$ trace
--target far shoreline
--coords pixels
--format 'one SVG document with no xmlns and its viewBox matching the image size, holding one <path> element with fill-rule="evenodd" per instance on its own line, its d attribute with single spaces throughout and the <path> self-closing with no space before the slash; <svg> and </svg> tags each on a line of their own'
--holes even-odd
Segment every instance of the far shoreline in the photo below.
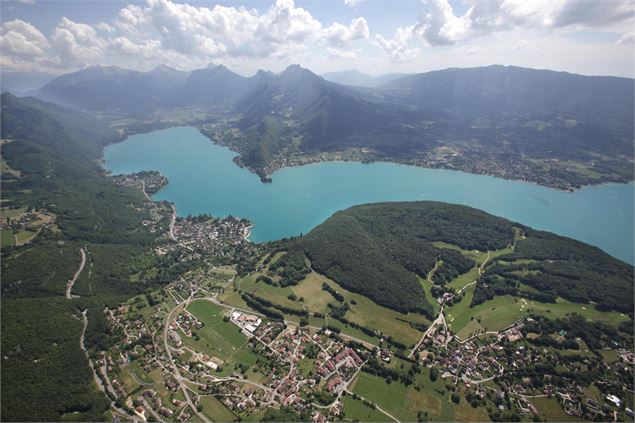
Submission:
<svg viewBox="0 0 635 423">
<path fill-rule="evenodd" d="M 229 146 L 216 142 L 201 131 L 200 127 L 188 124 L 172 126 L 166 125 L 159 125 L 146 131 L 137 131 L 127 132 L 121 128 L 117 130 L 121 138 L 104 146 L 99 159 L 100 167 L 108 171 L 105 167 L 104 151 L 108 146 L 126 141 L 132 136 L 136 135 L 147 134 L 160 131 L 166 131 L 175 128 L 190 128 L 195 129 L 206 139 L 214 145 L 224 148 L 235 154 L 232 160 L 236 166 L 246 170 L 258 177 L 262 183 L 272 183 L 276 174 L 284 170 L 326 163 L 357 163 L 366 165 L 379 164 L 389 164 L 423 169 L 455 172 L 459 172 L 468 175 L 481 176 L 494 178 L 499 180 L 508 181 L 546 188 L 556 191 L 566 193 L 573 193 L 590 188 L 597 187 L 614 185 L 627 185 L 635 183 L 635 174 L 632 180 L 624 181 L 604 181 L 594 184 L 584 184 L 578 187 L 572 187 L 569 189 L 565 189 L 554 186 L 539 183 L 531 180 L 525 179 L 506 178 L 495 174 L 470 172 L 465 170 L 442 167 L 435 167 L 425 166 L 388 159 L 376 159 L 371 161 L 367 161 L 350 159 L 333 159 L 321 160 L 318 158 L 314 160 L 310 159 L 305 163 L 287 163 L 283 166 L 275 167 L 272 172 L 266 173 L 260 173 L 258 170 L 242 164 L 240 160 L 241 154 Z"/>
</svg>

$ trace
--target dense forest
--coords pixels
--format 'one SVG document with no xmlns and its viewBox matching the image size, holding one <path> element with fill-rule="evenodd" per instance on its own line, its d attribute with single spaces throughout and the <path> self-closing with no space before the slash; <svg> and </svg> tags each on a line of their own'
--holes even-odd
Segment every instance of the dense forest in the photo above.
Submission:
<svg viewBox="0 0 635 423">
<path fill-rule="evenodd" d="M 612 257 L 597 248 L 579 241 L 545 232 L 527 229 L 525 239 L 519 240 L 513 253 L 496 259 L 489 265 L 477 286 L 472 304 L 475 305 L 499 295 L 507 294 L 528 296 L 541 301 L 555 301 L 555 297 L 559 296 L 571 301 L 585 303 L 594 302 L 599 310 L 614 310 L 626 313 L 633 313 L 633 289 L 634 267 Z M 528 285 L 539 292 L 521 290 L 522 285 Z"/>
<path fill-rule="evenodd" d="M 79 338 L 82 326 L 79 313 L 86 308 L 90 317 L 86 337 L 87 347 L 109 343 L 108 334 L 96 319 L 106 305 L 114 305 L 158 281 L 152 280 L 130 283 L 130 276 L 151 267 L 161 267 L 160 277 L 166 277 L 174 263 L 169 256 L 159 260 L 146 253 L 155 238 L 140 224 L 148 215 L 143 206 L 143 195 L 137 190 L 118 186 L 104 176 L 96 162 L 104 145 L 119 138 L 115 132 L 90 116 L 29 98 L 19 99 L 9 94 L 2 94 L 1 128 L 3 136 L 2 157 L 10 167 L 20 171 L 20 177 L 2 177 L 2 207 L 33 207 L 55 215 L 55 227 L 44 229 L 30 244 L 2 248 L 2 345 L 3 357 L 1 380 L 3 421 L 53 421 L 67 419 L 103 421 L 110 403 L 93 386 L 88 364 L 79 347 Z M 70 300 L 64 298 L 66 283 L 77 269 L 80 261 L 79 248 L 87 251 L 87 266 L 91 266 L 90 277 L 83 271 L 73 291 L 81 296 Z"/>
<path fill-rule="evenodd" d="M 435 202 L 414 202 L 410 203 L 388 203 L 357 206 L 336 213 L 325 222 L 303 237 L 291 241 L 290 248 L 302 251 L 310 259 L 312 267 L 350 290 L 367 296 L 377 303 L 402 312 L 417 311 L 430 315 L 432 308 L 416 276 L 425 278 L 438 259 L 442 259 L 445 279 L 466 272 L 474 263 L 457 251 L 435 247 L 431 242 L 442 241 L 467 249 L 491 250 L 503 248 L 513 242 L 514 232 L 512 223 L 472 208 Z"/>
<path fill-rule="evenodd" d="M 286 242 L 288 249 L 303 252 L 310 260 L 313 268 L 350 290 L 368 297 L 377 303 L 402 312 L 417 311 L 430 315 L 432 299 L 427 298 L 417 278 L 425 278 L 439 260 L 443 261 L 434 274 L 437 291 L 444 292 L 443 285 L 472 268 L 475 263 L 456 249 L 436 248 L 433 242 L 440 241 L 467 250 L 492 251 L 514 245 L 514 250 L 495 258 L 486 264 L 477 284 L 471 306 L 476 305 L 500 295 L 522 296 L 544 302 L 552 302 L 561 297 L 573 302 L 594 304 L 597 309 L 633 313 L 633 266 L 612 257 L 595 247 L 572 239 L 532 229 L 469 207 L 435 202 L 411 202 L 362 205 L 338 212 L 306 235 Z M 515 228 L 523 233 L 515 240 Z"/>
</svg>

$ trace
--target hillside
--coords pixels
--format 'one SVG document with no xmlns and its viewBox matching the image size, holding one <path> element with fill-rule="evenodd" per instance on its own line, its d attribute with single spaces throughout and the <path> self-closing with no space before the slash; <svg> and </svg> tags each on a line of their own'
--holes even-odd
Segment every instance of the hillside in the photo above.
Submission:
<svg viewBox="0 0 635 423">
<path fill-rule="evenodd" d="M 136 190 L 120 186 L 104 176 L 95 160 L 100 157 L 103 145 L 120 139 L 116 132 L 91 116 L 31 98 L 21 99 L 5 92 L 2 96 L 1 128 L 3 136 L 2 160 L 15 171 L 12 175 L 2 173 L 2 216 L 14 216 L 12 227 L 29 234 L 30 223 L 15 223 L 16 216 L 30 213 L 50 217 L 51 221 L 39 230 L 29 242 L 23 245 L 4 245 L 5 233 L 12 233 L 3 220 L 2 275 L 2 373 L 0 383 L 3 396 L 2 419 L 8 421 L 60 421 L 72 416 L 80 421 L 103 421 L 111 402 L 96 390 L 87 361 L 79 346 L 82 325 L 80 312 L 86 309 L 89 320 L 85 338 L 87 348 L 106 347 L 117 337 L 106 325 L 103 309 L 145 289 L 156 282 L 153 278 L 130 284 L 131 275 L 155 266 L 157 260 L 146 254 L 155 238 L 140 222 L 150 217 L 142 194 Z M 85 252 L 86 265 L 76 282 L 70 299 L 65 298 L 66 285 L 80 264 L 80 250 Z M 166 271 L 171 261 L 166 260 Z"/>
<path fill-rule="evenodd" d="M 430 315 L 432 298 L 427 296 L 417 278 L 426 279 L 434 268 L 434 282 L 439 288 L 438 292 L 449 292 L 446 285 L 456 278 L 471 271 L 475 264 L 467 253 L 471 251 L 492 252 L 492 257 L 475 276 L 478 280 L 471 307 L 500 295 L 524 296 L 545 302 L 555 302 L 557 296 L 576 303 L 595 304 L 598 310 L 614 310 L 630 314 L 633 308 L 633 267 L 609 256 L 599 249 L 571 239 L 532 229 L 469 207 L 433 202 L 363 204 L 338 212 L 307 234 L 290 242 L 289 249 L 302 252 L 310 259 L 312 268 L 351 291 L 365 295 L 379 304 L 402 312 L 417 310 Z"/>
<path fill-rule="evenodd" d="M 257 173 L 265 180 L 274 171 L 282 167 L 342 158 L 359 161 L 387 160 L 427 167 L 449 168 L 513 179 L 526 180 L 561 189 L 570 189 L 604 182 L 633 180 L 633 79 L 583 76 L 568 73 L 503 66 L 462 69 L 449 69 L 401 77 L 373 88 L 349 86 L 331 82 L 295 64 L 278 74 L 260 71 L 251 77 L 243 77 L 222 66 L 214 66 L 186 73 L 163 67 L 145 73 L 115 68 L 94 67 L 56 78 L 38 91 L 38 97 L 92 112 L 108 112 L 123 130 L 136 128 L 142 122 L 144 128 L 180 124 L 195 124 L 211 139 L 240 153 L 237 162 Z"/>
<path fill-rule="evenodd" d="M 141 72 L 124 69 L 114 66 L 108 67 L 94 66 L 77 72 L 61 76 L 48 83 L 38 90 L 36 95 L 44 100 L 79 109 L 94 111 L 107 111 L 116 112 L 135 117 L 145 115 L 157 109 L 165 107 L 171 107 L 177 90 L 186 80 L 188 73 L 169 68 L 165 66 L 160 66 L 149 72 Z"/>
</svg>

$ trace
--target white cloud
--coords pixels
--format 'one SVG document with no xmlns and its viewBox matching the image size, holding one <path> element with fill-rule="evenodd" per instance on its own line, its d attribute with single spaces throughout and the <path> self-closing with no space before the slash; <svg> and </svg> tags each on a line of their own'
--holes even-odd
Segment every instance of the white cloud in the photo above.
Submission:
<svg viewBox="0 0 635 423">
<path fill-rule="evenodd" d="M 111 34 L 115 32 L 116 28 L 113 26 L 107 23 L 103 22 L 98 22 L 100 23 L 95 24 L 95 28 L 103 32 L 105 32 Z"/>
<path fill-rule="evenodd" d="M 366 19 L 362 17 L 353 20 L 348 27 L 338 23 L 333 24 L 322 31 L 322 35 L 326 43 L 332 46 L 341 47 L 348 45 L 352 41 L 368 38 L 370 33 Z"/>
<path fill-rule="evenodd" d="M 518 40 L 514 46 L 514 50 L 534 50 L 532 51 L 538 50 L 538 49 L 534 43 L 530 41 L 526 40 Z"/>
<path fill-rule="evenodd" d="M 475 66 L 494 63 L 506 63 L 602 73 L 633 75 L 632 51 L 635 2 L 622 0 L 461 0 L 467 5 L 465 12 L 457 13 L 446 0 L 426 0 L 414 5 L 412 22 L 407 21 L 391 33 L 372 34 L 366 17 L 360 16 L 347 22 L 322 22 L 292 0 L 274 0 L 273 5 L 258 10 L 239 6 L 194 6 L 175 0 L 146 0 L 121 7 L 114 19 L 89 25 L 63 18 L 50 33 L 44 34 L 31 24 L 20 20 L 4 22 L 0 28 L 0 65 L 6 70 L 68 71 L 88 65 L 100 64 L 147 69 L 162 63 L 184 69 L 200 68 L 210 62 L 223 63 L 246 74 L 260 67 L 277 70 L 290 63 L 301 63 L 319 71 L 331 71 L 334 63 L 355 63 L 355 67 L 376 73 L 381 69 L 385 71 L 415 71 L 451 66 Z M 573 36 L 577 30 L 593 27 L 599 32 L 615 34 L 611 40 L 600 37 L 589 43 L 590 31 L 582 37 Z M 354 8 L 365 0 L 345 0 L 345 4 Z M 560 37 L 555 35 L 565 32 L 572 36 Z M 595 61 L 596 56 L 605 58 L 605 62 Z"/>
<path fill-rule="evenodd" d="M 345 5 L 346 5 L 350 7 L 356 7 L 364 1 L 365 0 L 344 0 Z"/>
<path fill-rule="evenodd" d="M 618 44 L 630 44 L 635 43 L 635 33 L 626 33 L 622 35 L 618 41 Z"/>
<path fill-rule="evenodd" d="M 338 59 L 349 60 L 353 60 L 358 58 L 357 52 L 353 51 L 347 51 L 335 48 L 330 47 L 326 47 L 327 51 L 328 52 L 330 57 Z"/>
<path fill-rule="evenodd" d="M 420 17 L 416 30 L 429 45 L 444 45 L 453 44 L 466 39 L 516 28 L 535 29 L 555 29 L 573 27 L 597 27 L 610 25 L 635 17 L 635 3 L 629 0 L 600 1 L 596 0 L 561 0 L 539 1 L 515 0 L 466 0 L 470 7 L 462 16 L 457 16 L 447 0 L 423 0 L 425 11 Z"/>
<path fill-rule="evenodd" d="M 460 40 L 464 39 L 470 30 L 471 21 L 467 14 L 460 17 L 455 16 L 451 7 L 447 0 L 429 0 L 424 3 L 427 6 L 426 11 L 420 18 L 415 30 L 419 34 L 432 45 L 441 45 L 452 44 Z"/>
<path fill-rule="evenodd" d="M 53 31 L 51 41 L 53 48 L 58 55 L 62 63 L 71 64 L 82 66 L 94 63 L 102 58 L 106 44 L 106 40 L 98 37 L 94 28 L 89 25 L 75 22 L 65 17 L 63 17 L 58 25 Z"/>
<path fill-rule="evenodd" d="M 11 55 L 23 58 L 28 57 L 39 57 L 43 55 L 49 44 L 44 35 L 30 23 L 17 19 L 3 23 L 0 29 L 0 45 L 3 55 Z"/>
<path fill-rule="evenodd" d="M 396 61 L 405 61 L 412 60 L 421 54 L 421 50 L 417 48 L 410 48 L 409 46 L 411 41 L 415 35 L 415 26 L 407 26 L 398 28 L 392 38 L 385 39 L 382 35 L 378 34 L 373 41 L 374 45 L 381 47 L 388 54 L 390 58 Z"/>
<path fill-rule="evenodd" d="M 304 48 L 307 43 L 317 42 L 333 47 L 342 48 L 353 40 L 368 38 L 369 34 L 368 24 L 364 18 L 354 19 L 348 27 L 337 22 L 326 28 L 306 10 L 295 5 L 293 0 L 279 0 L 262 14 L 255 10 L 217 5 L 212 8 L 191 6 L 187 4 L 175 3 L 169 0 L 148 0 L 146 6 L 129 5 L 121 10 L 115 24 L 125 35 L 133 40 L 144 38 L 153 33 L 161 42 L 162 47 L 183 54 L 205 57 L 209 60 L 223 58 L 241 58 L 285 57 L 293 52 Z"/>
</svg>

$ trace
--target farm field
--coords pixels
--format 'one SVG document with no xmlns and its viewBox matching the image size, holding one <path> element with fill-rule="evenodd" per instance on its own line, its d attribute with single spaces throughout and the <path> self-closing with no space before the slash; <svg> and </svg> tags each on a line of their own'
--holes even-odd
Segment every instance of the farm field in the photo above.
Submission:
<svg viewBox="0 0 635 423">
<path fill-rule="evenodd" d="M 539 412 L 541 417 L 547 421 L 553 421 L 557 422 L 566 421 L 572 422 L 573 421 L 584 421 L 584 420 L 576 418 L 565 413 L 556 398 L 539 397 L 537 398 L 532 398 L 530 402 L 536 407 Z"/>
<path fill-rule="evenodd" d="M 350 420 L 357 420 L 363 422 L 385 422 L 390 419 L 380 411 L 372 408 L 364 404 L 361 400 L 352 398 L 354 397 L 349 395 L 345 397 L 343 402 L 344 408 L 343 408 L 346 418 Z"/>
<path fill-rule="evenodd" d="M 187 310 L 199 319 L 205 326 L 195 331 L 196 335 L 189 337 L 182 335 L 181 339 L 185 345 L 190 347 L 194 350 L 204 352 L 211 356 L 219 358 L 224 362 L 221 366 L 220 375 L 225 375 L 234 370 L 233 363 L 241 363 L 250 367 L 254 365 L 259 356 L 245 347 L 248 338 L 242 334 L 237 326 L 230 322 L 223 322 L 223 308 L 207 300 L 196 300 L 189 304 Z"/>
<path fill-rule="evenodd" d="M 407 345 L 412 345 L 420 338 L 421 332 L 411 326 L 409 321 L 428 326 L 431 322 L 422 315 L 412 313 L 406 314 L 395 311 L 379 305 L 366 297 L 351 292 L 324 276 L 312 271 L 301 281 L 297 285 L 288 287 L 277 287 L 261 282 L 254 282 L 258 274 L 253 274 L 239 280 L 236 285 L 241 291 L 257 295 L 277 304 L 298 309 L 305 309 L 312 314 L 316 312 L 326 314 L 329 310 L 327 304 L 337 302 L 327 291 L 322 290 L 322 284 L 326 283 L 342 295 L 350 307 L 344 318 L 359 325 L 373 328 L 393 337 L 394 339 Z M 345 326 L 334 319 L 327 318 L 327 324 L 341 328 L 343 333 L 377 344 L 377 340 L 356 329 Z M 241 308 L 249 308 L 236 291 L 227 290 L 219 299 L 225 303 Z M 287 315 L 284 318 L 295 322 L 299 321 L 299 316 Z M 292 293 L 298 300 L 291 300 L 287 297 Z M 310 323 L 315 326 L 315 321 Z"/>
<path fill-rule="evenodd" d="M 466 290 L 464 298 L 460 303 L 448 308 L 446 315 L 447 323 L 455 333 L 462 339 L 478 328 L 472 321 L 477 322 L 484 331 L 498 331 L 510 325 L 517 320 L 532 313 L 547 316 L 554 319 L 563 317 L 571 313 L 577 313 L 593 321 L 597 321 L 614 326 L 628 319 L 625 315 L 615 312 L 601 312 L 589 305 L 573 303 L 559 298 L 556 303 L 545 303 L 508 296 L 500 296 L 473 307 L 469 307 L 473 297 L 474 286 L 470 286 Z"/>
<path fill-rule="evenodd" d="M 0 231 L 1 237 L 1 244 L 0 244 L 2 247 L 11 246 L 15 245 L 15 235 L 13 230 L 11 229 L 4 229 Z"/>
<path fill-rule="evenodd" d="M 234 421 L 237 417 L 228 409 L 217 399 L 211 395 L 201 395 L 200 398 L 200 403 L 203 408 L 203 413 L 208 417 L 214 421 L 219 422 L 225 422 Z"/>
</svg>

